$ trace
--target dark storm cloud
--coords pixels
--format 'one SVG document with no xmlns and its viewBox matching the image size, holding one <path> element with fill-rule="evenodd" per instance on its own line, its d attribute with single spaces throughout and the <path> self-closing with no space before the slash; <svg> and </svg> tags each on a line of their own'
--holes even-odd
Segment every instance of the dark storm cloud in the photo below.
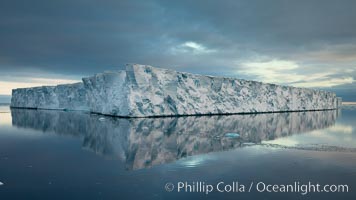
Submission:
<svg viewBox="0 0 356 200">
<path fill-rule="evenodd" d="M 1 47 L 0 54 L 3 61 L 2 68 L 7 66 L 11 68 L 15 65 L 21 67 L 35 67 L 50 70 L 79 73 L 84 69 L 90 71 L 94 68 L 99 66 L 104 68 L 124 62 L 133 60 L 139 55 L 146 42 L 144 37 L 148 36 L 154 32 L 153 27 L 150 23 L 154 17 L 155 9 L 148 3 L 141 2 L 134 3 L 111 1 L 106 1 L 102 5 L 101 1 L 48 1 L 44 0 L 26 1 L 18 1 L 14 0 L 4 4 L 0 9 L 1 17 L 1 31 L 0 35 Z"/>
<path fill-rule="evenodd" d="M 342 77 L 349 75 L 356 77 L 356 11 L 356 1 L 310 0 L 293 1 L 279 0 L 263 1 L 251 0 L 247 1 L 231 0 L 218 1 L 198 0 L 192 1 L 184 0 L 176 1 L 158 0 L 154 1 L 76 0 L 63 0 L 59 1 L 37 0 L 29 1 L 11 0 L 0 3 L 0 68 L 2 73 L 16 74 L 20 70 L 26 69 L 77 76 L 87 75 L 105 70 L 116 69 L 126 63 L 138 63 L 175 68 L 181 70 L 198 73 L 226 75 L 234 74 L 244 78 L 253 78 L 253 74 L 238 73 L 244 63 L 276 59 L 293 61 L 301 66 L 292 73 L 312 74 L 322 70 L 333 72 L 332 76 Z M 335 68 L 344 69 L 335 72 Z"/>
</svg>

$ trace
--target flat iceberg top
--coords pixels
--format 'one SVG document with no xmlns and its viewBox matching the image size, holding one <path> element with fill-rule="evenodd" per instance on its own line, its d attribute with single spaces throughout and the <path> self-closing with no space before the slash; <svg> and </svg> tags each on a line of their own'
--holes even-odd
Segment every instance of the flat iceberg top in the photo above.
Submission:
<svg viewBox="0 0 356 200">
<path fill-rule="evenodd" d="M 153 67 L 148 65 L 128 64 L 124 70 L 113 71 L 95 74 L 94 76 L 83 78 L 81 83 L 61 85 L 54 87 L 42 87 L 13 90 L 12 106 L 17 107 L 62 109 L 66 108 L 86 110 L 96 113 L 115 116 L 128 117 L 143 117 L 168 116 L 222 114 L 249 113 L 296 111 L 336 109 L 342 101 L 334 93 L 312 89 L 291 87 L 233 78 L 219 77 L 200 75 Z"/>
</svg>

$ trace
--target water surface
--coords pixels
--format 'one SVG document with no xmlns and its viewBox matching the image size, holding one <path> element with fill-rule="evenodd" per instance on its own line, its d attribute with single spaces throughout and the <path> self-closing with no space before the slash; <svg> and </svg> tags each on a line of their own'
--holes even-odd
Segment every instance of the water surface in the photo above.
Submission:
<svg viewBox="0 0 356 200">
<path fill-rule="evenodd" d="M 266 114 L 167 118 L 129 119 L 107 117 L 80 112 L 16 109 L 12 109 L 2 106 L 0 110 L 0 180 L 4 185 L 0 185 L 0 199 L 215 199 L 219 198 L 230 199 L 355 199 L 356 177 L 356 134 L 355 130 L 356 110 L 351 107 L 346 107 L 341 110 Z M 215 185 L 220 182 L 230 183 L 237 182 L 248 185 L 252 182 L 257 183 L 261 181 L 270 184 L 290 184 L 296 182 L 305 183 L 309 182 L 325 184 L 347 184 L 350 192 L 320 193 L 313 192 L 303 195 L 299 192 L 274 193 L 253 191 L 249 192 L 223 192 L 213 191 L 207 195 L 202 192 L 177 192 L 177 182 L 185 182 L 192 184 L 199 182 Z M 172 192 L 167 192 L 165 188 L 166 183 L 171 183 L 176 187 Z"/>
</svg>

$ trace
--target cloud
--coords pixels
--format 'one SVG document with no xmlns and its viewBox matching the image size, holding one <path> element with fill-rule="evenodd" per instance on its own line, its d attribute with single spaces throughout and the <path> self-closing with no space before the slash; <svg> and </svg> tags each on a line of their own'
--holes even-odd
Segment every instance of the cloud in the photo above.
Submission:
<svg viewBox="0 0 356 200">
<path fill-rule="evenodd" d="M 294 71 L 300 67 L 295 63 L 291 61 L 275 60 L 269 60 L 271 61 L 257 62 L 246 62 L 241 64 L 241 69 L 238 70 L 238 73 L 246 74 L 247 75 L 256 77 L 256 79 L 266 82 L 273 83 L 282 83 L 299 81 L 304 77 L 301 75 L 294 74 L 291 74 L 296 72 Z"/>
<path fill-rule="evenodd" d="M 37 0 L 30 1 L 12 0 L 3 2 L 0 8 L 0 80 L 17 83 L 24 77 L 35 77 L 55 79 L 75 79 L 106 70 L 122 69 L 125 63 L 139 63 L 202 74 L 231 76 L 269 82 L 306 87 L 331 87 L 345 95 L 351 95 L 342 88 L 355 86 L 354 81 L 356 75 L 356 15 L 354 11 L 356 1 L 346 0 L 341 3 L 331 0 L 320 1 L 314 0 L 287 1 L 282 0 L 260 1 L 229 0 L 215 1 L 198 0 L 192 1 L 186 0 L 174 1 L 156 0 L 148 1 L 110 0 L 106 1 L 92 0 L 63 0 L 59 1 Z"/>
<path fill-rule="evenodd" d="M 195 42 L 189 41 L 188 41 L 173 47 L 171 49 L 172 54 L 186 53 L 197 54 L 203 54 L 215 52 L 215 50 L 209 49 L 203 45 Z"/>
<path fill-rule="evenodd" d="M 354 83 L 355 80 L 351 77 L 347 77 L 343 78 L 334 78 L 326 80 L 316 80 L 308 82 L 296 83 L 291 85 L 298 87 L 306 87 L 319 88 L 323 88 L 337 86 L 341 85 L 350 84 Z"/>
<path fill-rule="evenodd" d="M 319 87 L 323 88 L 347 84 L 352 84 L 354 81 L 353 77 L 348 76 L 342 77 L 332 78 L 332 76 L 339 75 L 337 70 L 328 71 L 324 72 L 311 73 L 307 74 L 301 70 L 301 66 L 297 63 L 292 61 L 280 60 L 268 60 L 270 61 L 254 62 L 247 62 L 241 64 L 241 69 L 238 70 L 237 74 L 244 74 L 253 77 L 257 80 L 270 83 L 274 83 L 290 85 L 297 87 Z"/>
<path fill-rule="evenodd" d="M 28 78 L 24 81 L 16 81 L 18 82 L 10 81 L 0 81 L 0 94 L 7 95 L 11 95 L 12 91 L 12 89 L 19 88 L 35 87 L 40 86 L 52 86 L 56 85 L 61 84 L 75 83 L 80 81 L 80 80 L 60 79 L 56 79 L 38 78 Z"/>
</svg>

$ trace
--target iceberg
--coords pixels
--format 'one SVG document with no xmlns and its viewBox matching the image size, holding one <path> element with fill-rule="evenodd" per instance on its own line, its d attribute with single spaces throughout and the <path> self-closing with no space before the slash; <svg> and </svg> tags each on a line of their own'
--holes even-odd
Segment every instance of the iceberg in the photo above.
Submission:
<svg viewBox="0 0 356 200">
<path fill-rule="evenodd" d="M 236 138 L 240 137 L 240 134 L 236 133 L 225 133 L 224 137 L 231 138 Z"/>
<path fill-rule="evenodd" d="M 99 73 L 82 79 L 81 83 L 53 86 L 47 86 L 32 88 L 17 89 L 13 90 L 11 105 L 13 107 L 42 109 L 83 110 L 105 115 L 124 117 L 148 117 L 229 114 L 282 112 L 295 111 L 308 111 L 337 109 L 341 104 L 341 99 L 331 92 L 304 88 L 300 88 L 270 84 L 234 78 L 206 76 L 153 67 L 148 65 L 128 64 L 125 70 L 119 71 Z"/>
<path fill-rule="evenodd" d="M 87 97 L 85 88 L 83 83 L 79 82 L 80 83 L 58 85 L 56 86 L 44 86 L 40 87 L 26 88 L 14 89 L 12 92 L 11 107 L 19 108 L 42 109 L 67 110 L 89 110 L 87 103 Z"/>
</svg>

